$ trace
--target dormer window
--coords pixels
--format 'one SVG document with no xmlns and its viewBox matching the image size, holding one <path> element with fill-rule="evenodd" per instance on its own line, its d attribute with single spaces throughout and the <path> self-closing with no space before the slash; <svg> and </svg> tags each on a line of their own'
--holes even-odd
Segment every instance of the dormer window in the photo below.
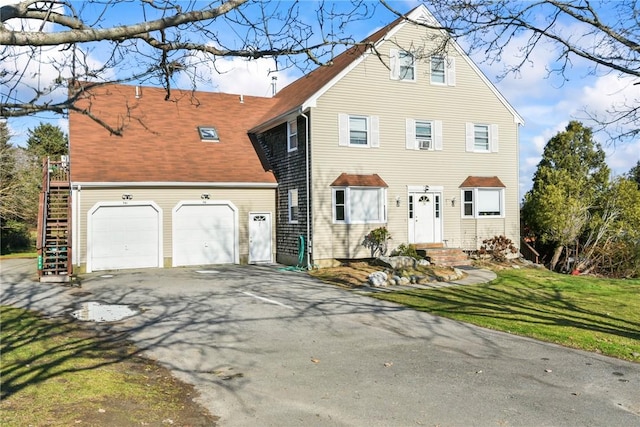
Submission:
<svg viewBox="0 0 640 427">
<path fill-rule="evenodd" d="M 219 138 L 218 133 L 215 127 L 211 126 L 199 126 L 198 129 L 200 136 L 201 140 L 204 141 L 213 141 L 218 142 Z"/>
</svg>

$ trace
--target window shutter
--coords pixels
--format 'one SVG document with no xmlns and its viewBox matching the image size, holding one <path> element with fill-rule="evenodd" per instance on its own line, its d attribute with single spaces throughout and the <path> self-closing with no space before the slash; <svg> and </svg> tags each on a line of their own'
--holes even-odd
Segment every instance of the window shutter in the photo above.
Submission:
<svg viewBox="0 0 640 427">
<path fill-rule="evenodd" d="M 370 116 L 370 144 L 371 147 L 378 147 L 380 146 L 379 135 L 379 117 L 377 116 Z"/>
<path fill-rule="evenodd" d="M 399 78 L 399 53 L 398 49 L 392 49 L 394 48 L 390 49 L 389 57 L 390 77 L 393 80 L 398 80 Z"/>
<path fill-rule="evenodd" d="M 451 86 L 455 86 L 456 84 L 455 58 L 451 57 L 447 57 L 446 62 L 447 81 L 447 85 Z"/>
<path fill-rule="evenodd" d="M 416 139 L 415 132 L 415 119 L 406 118 L 406 150 L 413 150 L 417 149 Z"/>
<path fill-rule="evenodd" d="M 442 125 L 442 121 L 438 120 L 434 120 L 436 121 L 433 121 L 434 131 L 433 130 L 434 138 L 434 150 L 439 151 L 443 150 L 443 144 Z"/>
<path fill-rule="evenodd" d="M 498 152 L 499 146 L 499 137 L 498 126 L 497 124 L 493 124 L 491 125 L 490 126 L 490 151 L 493 152 Z"/>
<path fill-rule="evenodd" d="M 338 114 L 339 122 L 339 146 L 349 146 L 349 139 L 350 141 L 349 132 L 349 115 L 342 113 Z"/>
<path fill-rule="evenodd" d="M 474 124 L 472 123 L 468 123 L 467 121 L 466 126 L 466 151 L 469 152 L 473 152 L 474 150 L 474 142 L 475 138 L 474 133 Z"/>
</svg>

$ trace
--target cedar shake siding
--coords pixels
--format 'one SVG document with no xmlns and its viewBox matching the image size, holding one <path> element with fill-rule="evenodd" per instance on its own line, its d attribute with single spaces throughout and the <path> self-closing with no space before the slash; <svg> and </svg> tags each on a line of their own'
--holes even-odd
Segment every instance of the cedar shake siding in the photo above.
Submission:
<svg viewBox="0 0 640 427">
<path fill-rule="evenodd" d="M 298 264 L 300 235 L 304 237 L 305 245 L 305 255 L 309 244 L 307 237 L 307 201 L 306 178 L 306 148 L 305 121 L 304 117 L 298 116 L 296 120 L 298 141 L 297 150 L 288 151 L 288 121 L 257 136 L 261 147 L 271 166 L 278 183 L 276 208 L 276 243 L 277 261 L 284 264 L 293 265 Z M 290 222 L 289 199 L 290 190 L 297 190 L 298 200 L 297 222 Z M 304 263 L 306 266 L 306 254 Z"/>
</svg>

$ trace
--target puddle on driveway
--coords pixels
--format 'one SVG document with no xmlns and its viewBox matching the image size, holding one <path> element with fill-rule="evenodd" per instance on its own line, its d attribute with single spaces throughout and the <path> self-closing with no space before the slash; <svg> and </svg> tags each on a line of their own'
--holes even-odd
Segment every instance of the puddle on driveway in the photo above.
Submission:
<svg viewBox="0 0 640 427">
<path fill-rule="evenodd" d="M 80 309 L 74 311 L 70 314 L 75 318 L 81 321 L 106 322 L 112 322 L 121 320 L 141 313 L 141 310 L 131 305 L 105 304 L 93 301 L 95 302 L 87 302 L 80 304 Z"/>
<path fill-rule="evenodd" d="M 196 272 L 200 274 L 217 274 L 220 272 L 216 270 L 197 270 Z"/>
</svg>

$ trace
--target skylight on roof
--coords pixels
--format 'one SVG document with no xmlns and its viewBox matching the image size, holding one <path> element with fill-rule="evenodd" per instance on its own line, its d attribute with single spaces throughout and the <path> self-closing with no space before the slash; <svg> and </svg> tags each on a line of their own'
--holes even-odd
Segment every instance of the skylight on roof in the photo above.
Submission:
<svg viewBox="0 0 640 427">
<path fill-rule="evenodd" d="M 200 136 L 201 140 L 204 141 L 219 141 L 219 138 L 218 133 L 215 127 L 211 126 L 199 126 L 198 129 Z"/>
</svg>

